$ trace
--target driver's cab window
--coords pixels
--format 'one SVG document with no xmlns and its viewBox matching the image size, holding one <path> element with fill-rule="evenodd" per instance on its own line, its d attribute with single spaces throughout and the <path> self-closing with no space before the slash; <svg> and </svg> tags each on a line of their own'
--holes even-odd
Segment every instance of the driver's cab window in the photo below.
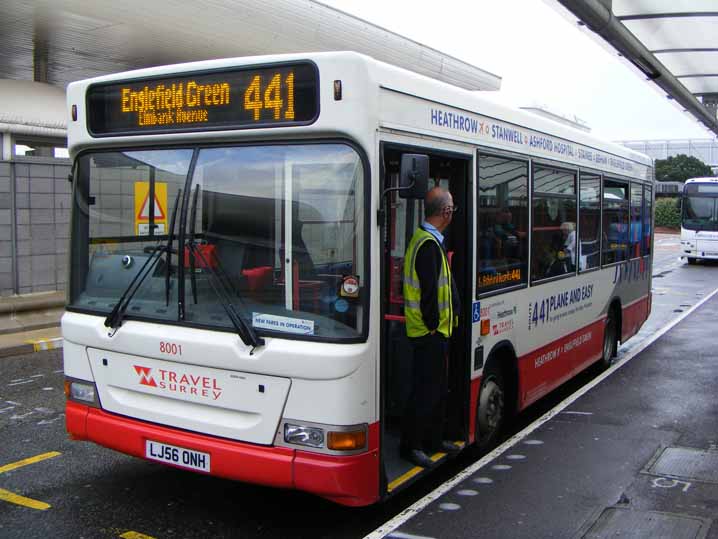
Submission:
<svg viewBox="0 0 718 539">
<path fill-rule="evenodd" d="M 533 171 L 533 184 L 532 257 L 531 272 L 533 281 L 575 273 L 577 260 L 576 237 L 576 172 L 543 165 L 535 165 Z"/>
</svg>

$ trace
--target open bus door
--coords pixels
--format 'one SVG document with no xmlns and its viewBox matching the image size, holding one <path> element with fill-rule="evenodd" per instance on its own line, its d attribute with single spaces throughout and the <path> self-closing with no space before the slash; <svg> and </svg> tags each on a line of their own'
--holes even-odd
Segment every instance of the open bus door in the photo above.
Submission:
<svg viewBox="0 0 718 539">
<path fill-rule="evenodd" d="M 381 375 L 382 413 L 382 491 L 384 495 L 391 495 L 429 471 L 401 458 L 399 448 L 404 410 L 413 403 L 408 402 L 411 392 L 413 351 L 405 330 L 403 288 L 404 253 L 414 231 L 424 220 L 424 198 L 401 198 L 396 191 L 390 191 L 383 202 L 384 209 L 382 236 L 383 242 L 382 315 L 383 319 Z M 431 151 L 425 148 L 413 148 L 382 144 L 383 166 L 383 184 L 385 189 L 399 187 L 401 154 L 412 153 L 429 155 L 429 190 L 437 185 L 449 190 L 458 209 L 449 228 L 444 232 L 446 249 L 450 256 L 452 274 L 457 286 L 461 302 L 460 322 L 451 339 L 448 361 L 448 390 L 446 436 L 464 445 L 468 440 L 470 370 L 469 361 L 470 316 L 471 288 L 470 272 L 472 265 L 472 227 L 467 223 L 472 210 L 469 183 L 470 158 Z M 442 453 L 431 455 L 437 462 L 448 457 Z"/>
</svg>

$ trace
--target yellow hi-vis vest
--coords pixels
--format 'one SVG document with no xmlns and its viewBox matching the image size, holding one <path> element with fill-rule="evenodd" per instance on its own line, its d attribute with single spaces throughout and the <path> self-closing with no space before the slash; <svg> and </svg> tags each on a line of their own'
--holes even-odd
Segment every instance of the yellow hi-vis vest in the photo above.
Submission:
<svg viewBox="0 0 718 539">
<path fill-rule="evenodd" d="M 406 322 L 406 329 L 408 337 L 420 337 L 430 333 L 423 320 L 420 307 L 421 293 L 419 278 L 415 267 L 416 257 L 420 247 L 427 241 L 432 241 L 436 243 L 441 253 L 442 260 L 441 269 L 437 285 L 438 299 L 439 323 L 437 330 L 447 338 L 451 336 L 454 325 L 454 316 L 452 302 L 452 291 L 451 274 L 446 256 L 437 239 L 429 232 L 419 227 L 412 237 L 406 251 L 404 261 L 404 279 L 403 283 L 404 311 Z"/>
</svg>

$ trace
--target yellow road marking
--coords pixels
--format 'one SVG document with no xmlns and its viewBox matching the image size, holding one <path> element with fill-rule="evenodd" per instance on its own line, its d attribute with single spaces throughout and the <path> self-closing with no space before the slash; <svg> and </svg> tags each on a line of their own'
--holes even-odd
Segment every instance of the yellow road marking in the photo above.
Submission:
<svg viewBox="0 0 718 539">
<path fill-rule="evenodd" d="M 46 510 L 51 507 L 49 504 L 39 501 L 24 497 L 3 489 L 0 489 L 0 500 L 6 501 L 12 503 L 34 509 L 41 510 Z"/>
<path fill-rule="evenodd" d="M 62 453 L 59 452 L 48 452 L 12 463 L 5 465 L 0 467 L 0 474 L 14 470 L 18 468 L 22 467 L 42 461 L 51 458 L 58 456 Z"/>
<path fill-rule="evenodd" d="M 51 507 L 49 504 L 36 500 L 22 496 L 0 488 L 0 500 L 38 510 L 46 510 Z M 59 452 L 49 452 L 28 458 L 12 463 L 0 467 L 0 474 L 7 472 L 32 464 L 58 456 L 62 453 Z"/>
<path fill-rule="evenodd" d="M 132 531 L 128 531 L 119 536 L 120 538 L 125 539 L 155 539 L 154 537 L 137 532 Z"/>
</svg>

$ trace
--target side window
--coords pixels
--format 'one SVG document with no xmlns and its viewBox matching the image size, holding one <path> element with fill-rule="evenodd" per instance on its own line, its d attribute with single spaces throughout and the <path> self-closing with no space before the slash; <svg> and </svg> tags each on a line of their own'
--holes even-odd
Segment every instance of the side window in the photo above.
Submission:
<svg viewBox="0 0 718 539">
<path fill-rule="evenodd" d="M 641 257 L 642 230 L 643 194 L 643 186 L 638 183 L 630 183 L 630 216 L 629 239 L 629 258 Z"/>
<path fill-rule="evenodd" d="M 579 216 L 580 221 L 579 232 L 580 236 L 579 255 L 579 270 L 583 271 L 600 266 L 600 231 L 601 227 L 600 212 L 600 183 L 601 179 L 599 175 L 580 173 L 580 180 L 579 203 L 580 207 Z"/>
<path fill-rule="evenodd" d="M 627 259 L 628 243 L 629 205 L 628 183 L 604 178 L 603 197 L 602 243 L 603 265 L 622 261 Z"/>
<path fill-rule="evenodd" d="M 575 272 L 577 255 L 576 242 L 576 172 L 539 165 L 535 165 L 533 172 L 533 189 L 532 259 L 531 268 L 532 280 L 538 280 Z"/>
<path fill-rule="evenodd" d="M 643 231 L 642 252 L 643 256 L 650 255 L 651 251 L 652 220 L 653 214 L 653 191 L 651 186 L 644 186 L 644 209 L 643 224 L 644 222 Z"/>
<path fill-rule="evenodd" d="M 477 279 L 477 292 L 483 293 L 521 284 L 527 283 L 528 255 L 528 162 L 504 157 L 479 154 L 478 161 L 478 190 L 477 248 L 479 264 Z"/>
</svg>

